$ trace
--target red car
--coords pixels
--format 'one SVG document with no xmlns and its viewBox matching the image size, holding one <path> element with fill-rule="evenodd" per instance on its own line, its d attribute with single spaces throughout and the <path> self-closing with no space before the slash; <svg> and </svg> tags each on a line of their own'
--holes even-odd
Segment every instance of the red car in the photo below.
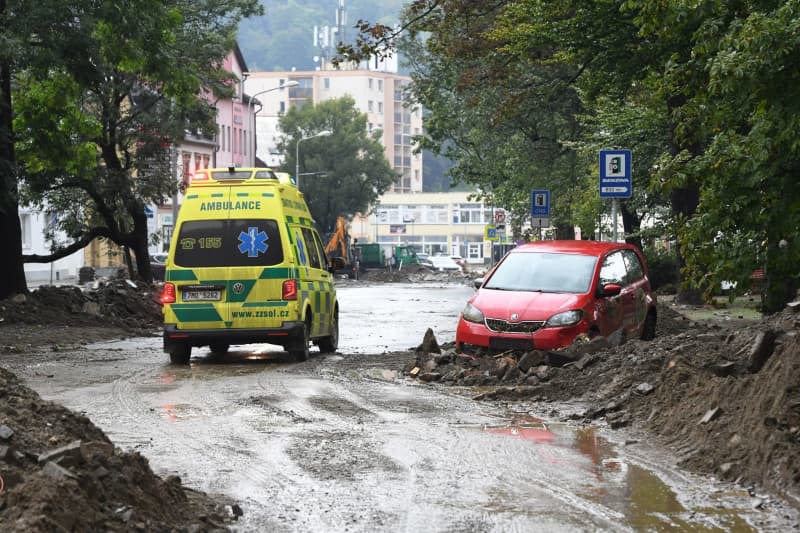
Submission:
<svg viewBox="0 0 800 533">
<path fill-rule="evenodd" d="M 541 241 L 515 247 L 483 278 L 475 281 L 477 292 L 468 302 L 459 319 L 456 335 L 456 349 L 468 353 L 480 348 L 496 351 L 507 350 L 555 349 L 568 346 L 580 335 L 608 337 L 618 331 L 624 338 L 636 337 L 650 341 L 656 334 L 656 297 L 651 288 L 646 260 L 637 247 L 628 244 L 590 241 Z"/>
</svg>

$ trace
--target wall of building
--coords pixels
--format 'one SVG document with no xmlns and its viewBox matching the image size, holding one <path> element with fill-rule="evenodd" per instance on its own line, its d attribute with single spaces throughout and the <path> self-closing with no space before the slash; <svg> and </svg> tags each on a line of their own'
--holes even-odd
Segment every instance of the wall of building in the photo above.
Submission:
<svg viewBox="0 0 800 533">
<path fill-rule="evenodd" d="M 403 88 L 411 82 L 410 78 L 392 73 L 366 70 L 320 71 L 251 72 L 245 83 L 247 94 L 254 95 L 267 91 L 257 97 L 262 106 L 256 105 L 257 156 L 268 164 L 277 166 L 282 162 L 276 149 L 280 133 L 278 126 L 279 117 L 292 106 L 303 105 L 308 101 L 315 103 L 348 95 L 354 99 L 356 108 L 367 115 L 368 131 L 383 130 L 381 141 L 385 149 L 385 156 L 401 177 L 392 189 L 397 192 L 422 192 L 423 171 L 421 154 L 413 154 L 412 137 L 422 132 L 422 118 L 420 110 L 403 107 L 405 95 Z M 277 90 L 270 90 L 291 80 L 299 81 L 300 86 Z"/>
<path fill-rule="evenodd" d="M 24 265 L 25 275 L 28 282 L 38 283 L 51 281 L 54 283 L 75 281 L 78 275 L 78 271 L 84 264 L 82 250 L 51 263 L 28 263 Z M 49 245 L 45 240 L 45 233 L 47 221 L 45 215 L 41 212 L 21 207 L 19 213 L 22 231 L 22 255 L 47 255 L 51 253 Z"/>
<path fill-rule="evenodd" d="M 411 244 L 421 251 L 431 254 L 459 255 L 475 265 L 490 262 L 491 243 L 484 238 L 485 226 L 494 220 L 494 208 L 468 198 L 470 192 L 447 192 L 443 193 L 417 193 L 411 194 L 385 193 L 369 215 L 354 217 L 350 230 L 352 236 L 362 242 L 379 242 L 388 250 L 395 244 Z"/>
</svg>

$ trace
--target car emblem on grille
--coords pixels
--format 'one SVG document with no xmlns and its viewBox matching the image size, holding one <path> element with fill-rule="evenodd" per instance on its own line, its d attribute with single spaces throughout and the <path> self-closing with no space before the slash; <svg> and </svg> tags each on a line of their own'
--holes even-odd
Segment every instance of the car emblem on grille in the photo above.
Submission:
<svg viewBox="0 0 800 533">
<path fill-rule="evenodd" d="M 514 313 L 510 315 L 510 321 L 515 322 L 519 319 L 519 315 L 516 313 Z"/>
<path fill-rule="evenodd" d="M 243 293 L 244 289 L 244 284 L 240 282 L 235 282 L 232 287 L 233 293 L 238 295 L 239 294 Z"/>
</svg>

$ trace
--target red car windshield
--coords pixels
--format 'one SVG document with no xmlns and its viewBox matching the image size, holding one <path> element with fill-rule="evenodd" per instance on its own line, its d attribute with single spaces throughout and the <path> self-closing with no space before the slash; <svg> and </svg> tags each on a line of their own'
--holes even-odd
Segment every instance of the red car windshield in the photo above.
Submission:
<svg viewBox="0 0 800 533">
<path fill-rule="evenodd" d="M 508 254 L 483 287 L 487 289 L 514 291 L 580 293 L 588 292 L 598 257 L 576 254 L 527 252 L 517 252 Z"/>
</svg>

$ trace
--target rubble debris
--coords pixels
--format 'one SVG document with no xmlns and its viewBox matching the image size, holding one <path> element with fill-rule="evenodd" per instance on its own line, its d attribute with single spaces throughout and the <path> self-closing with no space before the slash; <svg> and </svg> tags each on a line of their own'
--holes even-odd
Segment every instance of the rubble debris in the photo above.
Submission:
<svg viewBox="0 0 800 533">
<path fill-rule="evenodd" d="M 646 430 L 662 444 L 682 452 L 681 467 L 721 475 L 724 479 L 755 483 L 783 493 L 794 494 L 800 502 L 800 324 L 794 307 L 764 319 L 718 322 L 689 320 L 670 306 L 659 303 L 656 339 L 649 341 L 629 339 L 623 345 L 605 341 L 583 341 L 565 350 L 491 353 L 482 349 L 470 354 L 457 353 L 453 344 L 442 344 L 442 354 L 425 356 L 417 352 L 403 371 L 418 367 L 443 376 L 434 386 L 489 387 L 473 398 L 482 401 L 580 401 L 589 406 L 577 420 L 606 422 L 612 429 L 633 426 Z"/>
<path fill-rule="evenodd" d="M 718 407 L 708 410 L 704 415 L 699 422 L 699 424 L 706 424 L 711 421 L 715 420 L 717 418 L 722 414 L 722 410 Z"/>
<path fill-rule="evenodd" d="M 10 433 L 0 448 L 0 530 L 34 532 L 65 531 L 186 531 L 205 532 L 229 530 L 227 524 L 242 514 L 240 508 L 228 502 L 217 501 L 206 495 L 183 487 L 177 477 L 162 479 L 153 473 L 146 459 L 139 454 L 116 450 L 105 434 L 88 419 L 53 402 L 43 400 L 36 392 L 28 388 L 12 373 L 0 367 L 0 418 Z M 232 515 L 225 509 L 225 505 L 239 512 Z"/>
<path fill-rule="evenodd" d="M 417 347 L 416 351 L 421 352 L 425 354 L 429 354 L 433 353 L 440 354 L 442 353 L 441 349 L 431 328 L 428 328 L 425 333 L 423 339 L 422 343 Z"/>
<path fill-rule="evenodd" d="M 772 354 L 774 350 L 777 333 L 769 329 L 759 332 L 748 354 L 747 368 L 749 372 L 754 373 L 760 371 L 763 366 Z"/>
</svg>

